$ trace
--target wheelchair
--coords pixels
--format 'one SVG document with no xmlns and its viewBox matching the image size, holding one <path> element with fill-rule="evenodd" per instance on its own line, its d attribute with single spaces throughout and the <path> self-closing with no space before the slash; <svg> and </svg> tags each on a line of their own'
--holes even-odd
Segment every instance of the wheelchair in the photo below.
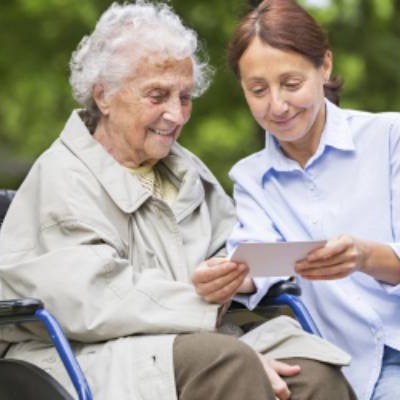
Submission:
<svg viewBox="0 0 400 400">
<path fill-rule="evenodd" d="M 0 301 L 0 326 L 7 324 L 22 324 L 39 321 L 44 325 L 76 391 L 79 400 L 92 400 L 92 394 L 87 381 L 64 333 L 56 318 L 46 310 L 44 304 L 38 299 L 24 298 Z M 246 330 L 250 329 L 257 324 L 282 312 L 282 307 L 287 310 L 283 312 L 295 317 L 305 331 L 313 334 L 320 335 L 318 329 L 313 321 L 311 316 L 300 299 L 301 291 L 293 277 L 273 285 L 254 311 L 250 311 L 241 304 L 233 302 L 228 313 L 228 318 L 241 326 Z M 52 400 L 69 400 L 74 399 L 50 374 L 34 365 L 24 361 L 0 358 L 0 400 L 27 400 L 31 399 Z M 0 190 L 0 229 L 6 213 L 15 193 L 13 190 Z"/>
</svg>

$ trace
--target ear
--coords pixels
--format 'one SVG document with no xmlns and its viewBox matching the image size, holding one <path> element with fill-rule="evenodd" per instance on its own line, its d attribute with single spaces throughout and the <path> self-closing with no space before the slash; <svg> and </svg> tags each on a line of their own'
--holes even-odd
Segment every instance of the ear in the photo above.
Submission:
<svg viewBox="0 0 400 400">
<path fill-rule="evenodd" d="M 324 80 L 327 81 L 329 80 L 332 72 L 333 64 L 333 56 L 332 51 L 328 49 L 325 53 L 322 68 Z"/>
<path fill-rule="evenodd" d="M 108 115 L 109 111 L 109 103 L 108 98 L 105 94 L 105 90 L 103 85 L 98 83 L 94 85 L 92 92 L 92 96 L 98 108 L 101 112 L 104 115 Z"/>
</svg>

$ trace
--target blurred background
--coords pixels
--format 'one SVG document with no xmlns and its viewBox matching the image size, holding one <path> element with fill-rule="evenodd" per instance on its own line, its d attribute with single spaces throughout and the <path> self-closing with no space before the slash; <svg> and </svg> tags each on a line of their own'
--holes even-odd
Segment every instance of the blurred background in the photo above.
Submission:
<svg viewBox="0 0 400 400">
<path fill-rule="evenodd" d="M 84 34 L 90 33 L 99 15 L 111 4 L 112 0 L 2 0 L 0 7 L 0 188 L 17 188 L 34 160 L 58 135 L 75 104 L 70 93 L 68 63 L 71 54 Z M 213 84 L 206 94 L 195 100 L 192 118 L 183 131 L 180 142 L 204 160 L 230 193 L 231 186 L 227 173 L 235 161 L 263 147 L 263 134 L 250 117 L 235 78 L 226 65 L 226 45 L 237 20 L 252 5 L 258 4 L 258 0 L 170 0 L 169 2 L 188 25 L 197 31 L 216 71 Z M 400 0 L 301 0 L 328 33 L 334 54 L 334 74 L 342 77 L 345 82 L 341 106 L 376 111 L 400 111 Z"/>
</svg>

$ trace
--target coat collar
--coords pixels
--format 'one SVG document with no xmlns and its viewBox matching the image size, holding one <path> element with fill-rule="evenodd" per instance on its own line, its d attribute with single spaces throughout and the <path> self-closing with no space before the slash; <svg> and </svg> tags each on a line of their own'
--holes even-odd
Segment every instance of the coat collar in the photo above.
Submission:
<svg viewBox="0 0 400 400">
<path fill-rule="evenodd" d="M 127 213 L 131 213 L 138 209 L 151 195 L 140 183 L 136 177 L 132 175 L 109 155 L 99 142 L 94 139 L 79 115 L 80 110 L 74 110 L 67 122 L 60 136 L 61 141 L 93 174 L 120 209 Z M 178 219 L 182 218 L 204 198 L 204 190 L 199 177 L 214 184 L 215 180 L 211 174 L 198 168 L 180 145 L 174 144 L 169 155 L 161 162 L 175 180 L 179 190 L 174 212 Z"/>
</svg>

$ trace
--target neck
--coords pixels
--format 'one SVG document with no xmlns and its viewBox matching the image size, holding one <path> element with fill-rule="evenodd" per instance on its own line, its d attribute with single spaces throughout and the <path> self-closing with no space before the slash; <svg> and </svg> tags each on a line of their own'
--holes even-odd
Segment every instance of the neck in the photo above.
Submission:
<svg viewBox="0 0 400 400">
<path fill-rule="evenodd" d="M 139 153 L 131 150 L 129 144 L 125 142 L 121 136 L 107 128 L 104 121 L 100 121 L 97 126 L 95 131 L 93 134 L 93 138 L 99 142 L 103 147 L 118 163 L 127 168 L 132 169 L 138 168 L 145 165 L 154 165 L 157 160 L 143 160 L 139 158 Z"/>
<path fill-rule="evenodd" d="M 308 143 L 292 143 L 288 142 L 280 143 L 281 148 L 284 154 L 289 158 L 297 162 L 303 169 L 309 160 L 315 153 L 318 147 L 320 135 L 317 142 L 311 145 Z"/>
</svg>

